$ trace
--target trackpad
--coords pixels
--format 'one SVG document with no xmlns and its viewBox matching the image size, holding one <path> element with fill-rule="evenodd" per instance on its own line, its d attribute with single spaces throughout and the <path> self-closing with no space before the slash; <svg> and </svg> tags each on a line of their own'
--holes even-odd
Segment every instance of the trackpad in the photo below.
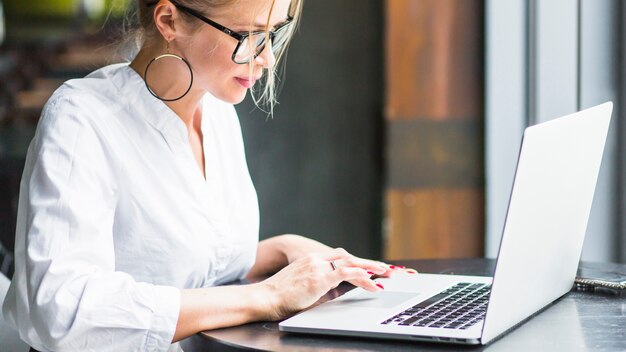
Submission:
<svg viewBox="0 0 626 352">
<path fill-rule="evenodd" d="M 350 307 L 384 308 L 390 308 L 402 303 L 417 296 L 419 293 L 395 292 L 386 292 L 365 292 L 351 298 L 329 302 L 329 305 L 337 306 Z"/>
</svg>

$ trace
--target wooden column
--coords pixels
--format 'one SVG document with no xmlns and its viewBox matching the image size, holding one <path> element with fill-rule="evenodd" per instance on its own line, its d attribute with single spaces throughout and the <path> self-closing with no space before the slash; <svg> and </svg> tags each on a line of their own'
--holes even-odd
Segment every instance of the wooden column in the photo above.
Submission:
<svg viewBox="0 0 626 352">
<path fill-rule="evenodd" d="M 385 259 L 420 258 L 472 257 L 483 255 L 484 229 L 483 56 L 484 47 L 483 22 L 484 4 L 479 0 L 387 0 L 386 69 L 387 178 L 385 232 Z"/>
</svg>

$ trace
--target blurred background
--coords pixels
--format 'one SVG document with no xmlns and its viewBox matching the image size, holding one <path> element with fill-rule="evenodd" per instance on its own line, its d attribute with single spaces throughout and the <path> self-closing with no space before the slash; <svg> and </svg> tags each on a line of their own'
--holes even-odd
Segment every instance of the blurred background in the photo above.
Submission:
<svg viewBox="0 0 626 352">
<path fill-rule="evenodd" d="M 250 171 L 258 192 L 261 212 L 261 239 L 286 232 L 306 235 L 361 256 L 386 259 L 425 258 L 496 257 L 523 128 L 612 99 L 616 108 L 586 238 L 583 260 L 626 262 L 625 178 L 624 107 L 626 100 L 626 5 L 617 0 L 309 0 L 305 2 L 302 25 L 289 51 L 280 101 L 272 120 L 248 99 L 237 107 L 243 130 Z M 11 276 L 13 241 L 19 184 L 27 148 L 46 100 L 65 80 L 80 77 L 104 65 L 122 61 L 125 53 L 119 46 L 136 0 L 0 0 L 0 259 L 0 270 Z"/>
</svg>

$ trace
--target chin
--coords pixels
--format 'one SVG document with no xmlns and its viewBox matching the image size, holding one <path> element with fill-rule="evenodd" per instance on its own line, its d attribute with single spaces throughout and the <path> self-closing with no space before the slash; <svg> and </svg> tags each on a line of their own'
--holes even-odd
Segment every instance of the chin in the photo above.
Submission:
<svg viewBox="0 0 626 352">
<path fill-rule="evenodd" d="M 248 90 L 245 90 L 245 91 L 234 99 L 231 103 L 234 105 L 241 103 L 245 98 Z"/>
<path fill-rule="evenodd" d="M 222 92 L 218 94 L 213 94 L 215 97 L 227 103 L 235 105 L 240 103 L 245 99 L 248 89 L 238 89 L 230 91 Z"/>
</svg>

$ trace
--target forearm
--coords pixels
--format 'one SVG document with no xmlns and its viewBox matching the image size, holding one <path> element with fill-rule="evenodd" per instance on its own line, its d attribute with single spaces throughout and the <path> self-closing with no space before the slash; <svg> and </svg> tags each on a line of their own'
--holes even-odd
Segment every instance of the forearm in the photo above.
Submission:
<svg viewBox="0 0 626 352">
<path fill-rule="evenodd" d="M 179 316 L 173 342 L 178 341 L 201 331 L 240 325 L 250 322 L 267 319 L 272 303 L 267 301 L 271 296 L 265 295 L 260 285 L 252 284 L 253 285 L 224 286 L 196 289 L 181 290 L 181 304 Z"/>
<path fill-rule="evenodd" d="M 285 235 L 281 236 L 276 236 L 259 242 L 257 249 L 255 263 L 245 278 L 252 280 L 262 278 L 278 271 L 288 264 L 288 259 L 285 253 Z"/>
</svg>

